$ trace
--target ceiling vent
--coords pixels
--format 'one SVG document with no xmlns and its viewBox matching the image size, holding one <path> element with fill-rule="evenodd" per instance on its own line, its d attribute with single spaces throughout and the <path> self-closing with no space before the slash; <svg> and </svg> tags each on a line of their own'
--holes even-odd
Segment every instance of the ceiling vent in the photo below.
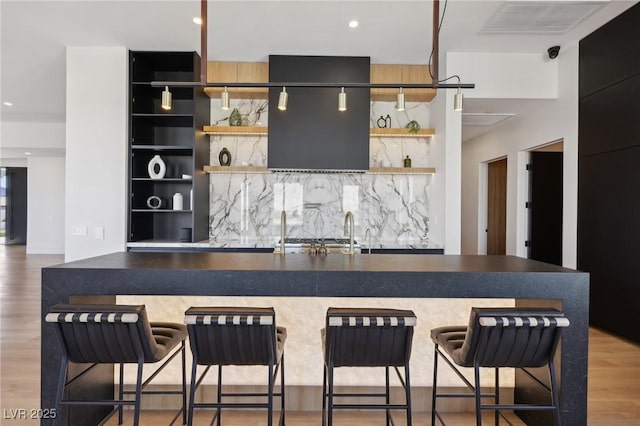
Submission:
<svg viewBox="0 0 640 426">
<path fill-rule="evenodd" d="M 606 2 L 600 1 L 552 1 L 511 1 L 503 4 L 496 13 L 485 25 L 480 33 L 564 33 L 568 31 Z"/>
<path fill-rule="evenodd" d="M 462 126 L 493 126 L 514 116 L 516 114 L 506 113 L 462 113 Z"/>
</svg>

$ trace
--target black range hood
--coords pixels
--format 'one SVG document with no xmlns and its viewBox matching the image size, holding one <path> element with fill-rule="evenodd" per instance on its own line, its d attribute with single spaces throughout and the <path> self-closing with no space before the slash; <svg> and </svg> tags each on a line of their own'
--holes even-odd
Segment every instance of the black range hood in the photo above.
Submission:
<svg viewBox="0 0 640 426">
<path fill-rule="evenodd" d="M 285 88 L 289 94 L 287 111 L 277 110 L 279 94 L 283 88 L 273 87 L 269 89 L 268 168 L 279 170 L 348 171 L 365 171 L 369 169 L 369 134 L 370 90 L 366 88 L 344 88 L 347 95 L 347 111 L 338 111 L 338 98 L 339 88 Z M 370 83 L 370 57 L 306 56 L 269 55 L 269 81 L 273 83 L 289 82 L 318 83 Z"/>
</svg>

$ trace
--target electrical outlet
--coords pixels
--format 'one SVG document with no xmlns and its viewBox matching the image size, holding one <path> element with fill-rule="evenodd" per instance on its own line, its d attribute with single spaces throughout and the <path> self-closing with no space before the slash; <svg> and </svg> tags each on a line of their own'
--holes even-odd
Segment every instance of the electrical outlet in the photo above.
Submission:
<svg viewBox="0 0 640 426">
<path fill-rule="evenodd" d="M 86 236 L 87 234 L 87 227 L 85 226 L 73 226 L 71 230 L 72 235 L 79 236 Z"/>
</svg>

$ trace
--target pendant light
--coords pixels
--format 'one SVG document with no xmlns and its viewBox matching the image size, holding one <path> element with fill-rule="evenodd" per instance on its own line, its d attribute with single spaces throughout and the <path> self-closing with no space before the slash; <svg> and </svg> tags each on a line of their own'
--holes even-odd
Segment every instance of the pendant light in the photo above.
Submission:
<svg viewBox="0 0 640 426">
<path fill-rule="evenodd" d="M 454 111 L 458 112 L 463 110 L 463 95 L 460 90 L 460 88 L 458 88 L 458 92 L 454 95 Z"/>
<path fill-rule="evenodd" d="M 286 91 L 286 87 L 283 86 L 282 91 L 279 95 L 278 105 L 278 109 L 284 112 L 287 108 L 288 97 L 288 93 Z"/>
<path fill-rule="evenodd" d="M 225 85 L 224 90 L 221 94 L 221 109 L 224 110 L 229 110 L 230 108 L 230 103 L 229 94 L 227 90 L 227 88 Z"/>
<path fill-rule="evenodd" d="M 168 88 L 168 86 L 164 86 L 166 87 L 162 93 L 161 102 L 161 108 L 164 110 L 171 110 L 172 108 L 172 95 Z"/>
<path fill-rule="evenodd" d="M 397 96 L 396 110 L 399 111 L 404 111 L 405 109 L 405 95 L 404 95 L 402 87 L 400 87 Z"/>
<path fill-rule="evenodd" d="M 342 87 L 338 97 L 338 111 L 346 111 L 347 109 L 347 95 L 344 90 L 344 87 Z"/>
</svg>

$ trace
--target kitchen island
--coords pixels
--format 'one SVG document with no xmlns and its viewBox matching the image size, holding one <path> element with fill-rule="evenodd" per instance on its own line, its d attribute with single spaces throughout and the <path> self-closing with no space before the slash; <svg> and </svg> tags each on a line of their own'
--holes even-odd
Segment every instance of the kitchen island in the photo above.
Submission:
<svg viewBox="0 0 640 426">
<path fill-rule="evenodd" d="M 585 425 L 587 408 L 587 361 L 589 289 L 589 274 L 512 256 L 442 256 L 422 255 L 402 256 L 389 254 L 344 256 L 340 255 L 319 256 L 295 255 L 280 256 L 262 253 L 116 253 L 55 266 L 43 269 L 42 290 L 42 315 L 54 304 L 64 302 L 115 303 L 115 295 L 186 295 L 308 297 L 454 298 L 495 298 L 516 299 L 516 305 L 560 306 L 572 323 L 564 332 L 559 363 L 561 388 L 560 393 L 562 420 L 564 425 Z M 56 383 L 60 359 L 60 350 L 51 325 L 42 323 L 42 377 L 41 398 L 42 408 L 53 407 Z M 86 375 L 78 385 L 79 391 L 92 397 L 107 398 L 113 394 L 113 369 L 108 365 Z M 535 401 L 544 394 L 535 384 L 517 374 L 515 396 L 517 402 Z M 68 424 L 96 424 L 105 412 L 105 408 L 77 408 Z M 526 413 L 528 423 L 543 424 L 548 423 L 548 417 L 529 419 L 544 413 Z"/>
</svg>

